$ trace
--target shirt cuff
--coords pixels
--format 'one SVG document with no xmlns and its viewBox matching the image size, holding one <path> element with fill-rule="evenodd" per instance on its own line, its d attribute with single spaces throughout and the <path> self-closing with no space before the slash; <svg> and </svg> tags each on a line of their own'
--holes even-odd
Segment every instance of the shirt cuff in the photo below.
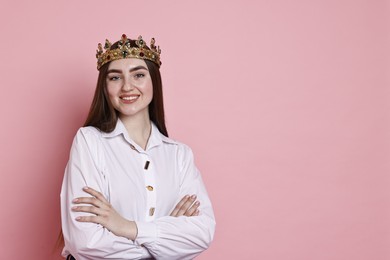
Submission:
<svg viewBox="0 0 390 260">
<path fill-rule="evenodd" d="M 136 222 L 138 232 L 136 240 L 134 241 L 136 244 L 143 245 L 143 244 L 150 245 L 154 243 L 156 241 L 157 237 L 157 226 L 155 223 L 151 222 Z"/>
<path fill-rule="evenodd" d="M 142 258 L 140 259 L 154 259 L 148 250 L 144 247 L 140 248 L 142 249 Z"/>
</svg>

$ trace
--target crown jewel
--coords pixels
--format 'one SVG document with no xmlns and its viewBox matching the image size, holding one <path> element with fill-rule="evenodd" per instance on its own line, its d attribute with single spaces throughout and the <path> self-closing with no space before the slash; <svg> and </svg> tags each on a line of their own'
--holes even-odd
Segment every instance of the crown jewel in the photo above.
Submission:
<svg viewBox="0 0 390 260">
<path fill-rule="evenodd" d="M 149 50 L 145 42 L 140 35 L 135 42 L 138 47 L 131 47 L 130 41 L 124 33 L 121 38 L 118 42 L 117 48 L 111 50 L 112 43 L 106 39 L 104 47 L 99 42 L 96 55 L 97 61 L 97 68 L 98 70 L 105 64 L 111 61 L 121 59 L 127 58 L 131 58 L 146 59 L 152 61 L 160 67 L 161 63 L 160 58 L 161 50 L 159 46 L 156 47 L 154 38 L 151 39 L 150 47 Z"/>
</svg>

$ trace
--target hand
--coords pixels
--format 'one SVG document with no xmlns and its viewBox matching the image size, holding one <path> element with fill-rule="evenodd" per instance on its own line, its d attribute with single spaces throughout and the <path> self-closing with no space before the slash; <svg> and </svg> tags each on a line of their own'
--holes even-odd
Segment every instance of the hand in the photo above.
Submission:
<svg viewBox="0 0 390 260">
<path fill-rule="evenodd" d="M 72 206 L 72 210 L 76 212 L 83 212 L 95 214 L 91 216 L 80 216 L 76 218 L 77 221 L 82 222 L 87 222 L 100 224 L 106 228 L 114 234 L 120 236 L 133 240 L 137 237 L 137 227 L 135 222 L 126 219 L 119 215 L 109 202 L 105 198 L 101 193 L 89 187 L 82 188 L 87 193 L 94 197 L 82 197 L 74 199 L 73 202 L 76 204 L 90 204 L 88 205 L 81 205 L 73 207 Z"/>
<path fill-rule="evenodd" d="M 174 217 L 185 216 L 191 217 L 192 216 L 198 216 L 199 214 L 199 210 L 198 208 L 200 204 L 199 200 L 195 202 L 196 198 L 196 195 L 191 195 L 193 196 L 185 195 L 181 200 L 176 206 L 170 215 Z"/>
</svg>

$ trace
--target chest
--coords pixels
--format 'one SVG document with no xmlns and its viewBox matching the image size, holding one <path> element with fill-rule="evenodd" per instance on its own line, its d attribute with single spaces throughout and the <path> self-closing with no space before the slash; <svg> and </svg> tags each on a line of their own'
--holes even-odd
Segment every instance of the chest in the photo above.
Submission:
<svg viewBox="0 0 390 260">
<path fill-rule="evenodd" d="M 180 189 L 180 180 L 179 163 L 176 154 L 176 147 L 171 145 L 155 147 L 146 152 L 139 152 L 133 149 L 126 143 L 114 144 L 107 142 L 104 146 L 104 175 L 106 179 L 108 196 L 111 203 L 117 211 L 126 216 L 133 219 L 143 219 L 151 208 L 154 208 L 153 217 L 164 216 L 169 214 L 179 199 Z"/>
</svg>

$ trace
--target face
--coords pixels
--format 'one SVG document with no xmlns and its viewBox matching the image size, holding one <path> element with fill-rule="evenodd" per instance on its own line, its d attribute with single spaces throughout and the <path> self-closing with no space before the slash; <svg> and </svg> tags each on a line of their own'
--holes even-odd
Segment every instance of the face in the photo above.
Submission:
<svg viewBox="0 0 390 260">
<path fill-rule="evenodd" d="M 149 118 L 148 107 L 153 97 L 153 87 L 151 78 L 145 61 L 141 59 L 131 58 L 123 59 L 112 61 L 109 65 L 106 80 L 107 92 L 112 105 L 118 111 L 121 118 L 125 118 L 137 116 L 144 116 Z"/>
</svg>

